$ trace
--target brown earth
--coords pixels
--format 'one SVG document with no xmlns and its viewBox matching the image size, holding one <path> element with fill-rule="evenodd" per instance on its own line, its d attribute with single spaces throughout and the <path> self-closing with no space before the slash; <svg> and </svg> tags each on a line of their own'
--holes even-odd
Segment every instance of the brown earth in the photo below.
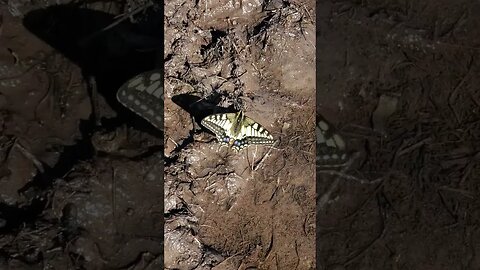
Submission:
<svg viewBox="0 0 480 270">
<path fill-rule="evenodd" d="M 314 139 L 315 39 L 314 9 L 302 3 L 250 1 L 237 2 L 225 1 L 208 1 L 199 5 L 182 1 L 171 1 L 165 5 L 165 98 L 165 120 L 166 156 L 173 160 L 165 167 L 165 210 L 166 214 L 165 241 L 165 269 L 225 269 L 315 269 L 315 226 Z M 279 142 L 274 147 L 252 146 L 238 153 L 219 145 L 212 136 L 200 129 L 198 123 L 205 115 L 204 111 L 213 112 L 240 108 L 270 131 Z M 206 264 L 205 256 L 211 257 L 209 265 Z M 186 256 L 189 250 L 194 255 Z"/>
<path fill-rule="evenodd" d="M 317 53 L 317 112 L 321 113 L 342 131 L 353 152 L 358 151 L 360 156 L 349 170 L 339 170 L 341 177 L 331 176 L 331 169 L 318 168 L 317 180 L 320 202 L 317 217 L 317 256 L 320 269 L 480 269 L 478 217 L 479 202 L 478 197 L 480 116 L 479 65 L 478 58 L 480 38 L 479 4 L 467 1 L 326 1 L 318 5 Z"/>
<path fill-rule="evenodd" d="M 95 4 L 84 6 L 37 6 L 31 4 L 3 6 L 2 42 L 4 59 L 2 99 L 3 124 L 2 207 L 2 267 L 35 269 L 41 265 L 57 269 L 158 269 L 163 262 L 162 252 L 165 247 L 165 269 L 237 269 L 281 267 L 311 269 L 315 267 L 314 115 L 314 10 L 311 4 L 275 2 L 209 3 L 205 6 L 186 2 L 169 2 L 165 7 L 165 136 L 157 132 L 143 120 L 119 106 L 113 97 L 120 84 L 133 75 L 163 64 L 150 48 L 158 46 L 150 24 L 157 23 L 140 3 L 135 23 L 128 22 L 128 16 L 115 18 L 109 14 L 136 12 L 134 6 Z M 240 108 L 267 128 L 279 141 L 274 147 L 252 147 L 239 153 L 220 147 L 192 118 L 210 112 Z M 163 169 L 161 149 L 165 145 L 166 168 Z M 163 170 L 165 175 L 164 188 L 161 179 Z"/>
<path fill-rule="evenodd" d="M 148 131 L 152 128 L 121 107 L 114 99 L 116 89 L 132 75 L 154 67 L 146 59 L 152 59 L 151 52 L 138 53 L 131 40 L 133 25 L 126 23 L 120 24 L 112 31 L 99 31 L 104 27 L 117 22 L 112 14 L 119 14 L 128 8 L 121 5 L 96 3 L 88 6 L 54 5 L 42 2 L 45 6 L 28 2 L 10 1 L 0 6 L 0 86 L 1 142 L 0 187 L 0 269 L 159 269 L 163 264 L 163 183 L 163 157 L 156 153 L 163 148 L 163 139 Z M 151 37 L 143 32 L 144 39 Z"/>
<path fill-rule="evenodd" d="M 478 87 L 479 18 L 480 4 L 469 1 L 432 1 L 412 2 L 390 1 L 319 1 L 316 15 L 313 1 L 168 1 L 162 9 L 140 1 L 107 1 L 67 7 L 54 5 L 59 1 L 3 1 L 0 10 L 0 269 L 162 269 L 238 269 L 480 269 L 477 221 L 479 112 L 480 98 Z M 165 135 L 118 104 L 113 96 L 120 85 L 133 75 L 165 65 Z M 223 147 L 198 122 L 208 113 L 240 110 L 266 127 L 278 141 L 273 147 L 254 145 L 238 153 Z M 318 164 L 315 184 L 315 99 L 317 112 L 334 124 L 347 142 L 351 155 L 351 166 L 332 168 Z"/>
</svg>

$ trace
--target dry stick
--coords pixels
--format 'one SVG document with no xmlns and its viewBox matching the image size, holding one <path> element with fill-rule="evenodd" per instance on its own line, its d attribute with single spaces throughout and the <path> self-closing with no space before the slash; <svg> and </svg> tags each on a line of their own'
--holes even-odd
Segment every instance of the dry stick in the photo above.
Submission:
<svg viewBox="0 0 480 270">
<path fill-rule="evenodd" d="M 352 263 L 361 256 L 366 253 L 368 249 L 374 245 L 379 239 L 383 238 L 386 232 L 385 223 L 385 213 L 380 210 L 379 208 L 381 220 L 380 226 L 380 230 L 377 236 L 372 239 L 371 241 L 364 245 L 362 249 L 354 254 L 350 253 L 353 255 L 348 255 L 349 259 L 343 263 L 344 268 Z M 382 206 L 378 205 L 379 207 L 380 208 Z"/>
<path fill-rule="evenodd" d="M 113 209 L 112 210 L 112 214 L 113 218 L 115 218 L 116 206 L 116 169 L 114 168 L 112 168 L 112 195 L 111 193 L 112 199 L 112 205 Z"/>
<path fill-rule="evenodd" d="M 342 171 L 328 170 L 323 170 L 318 172 L 319 173 L 333 175 L 343 178 L 347 179 L 348 180 L 352 180 L 357 182 L 361 184 L 375 184 L 382 181 L 383 179 L 383 177 L 378 178 L 373 180 L 361 179 L 356 177 L 352 175 L 346 174 Z"/>
<path fill-rule="evenodd" d="M 253 167 L 255 163 L 257 151 L 258 150 L 258 146 L 256 144 L 255 148 L 255 152 L 251 153 L 253 154 L 253 160 L 251 169 L 253 172 L 254 167 Z M 247 153 L 248 155 L 248 152 Z"/>
<path fill-rule="evenodd" d="M 457 84 L 452 91 L 449 96 L 447 101 L 448 105 L 448 106 L 453 113 L 457 121 L 457 123 L 460 123 L 460 119 L 459 116 L 453 106 L 454 100 L 456 97 L 460 88 L 461 88 L 466 81 L 466 80 L 472 69 L 473 63 L 473 57 L 470 62 L 469 64 L 468 62 L 468 69 L 467 71 L 462 78 Z"/>
<path fill-rule="evenodd" d="M 246 149 L 246 157 L 248 165 L 248 168 L 252 169 L 250 170 L 253 171 L 253 168 L 254 162 L 250 163 L 249 155 L 248 146 Z M 246 172 L 244 171 L 248 169 L 246 167 L 245 169 L 242 173 L 243 175 L 243 172 Z"/>
<path fill-rule="evenodd" d="M 359 153 L 355 153 L 349 160 L 345 165 L 345 167 L 340 171 L 340 175 L 337 175 L 337 176 L 326 192 L 320 197 L 317 206 L 317 211 L 321 210 L 326 204 L 329 200 L 333 192 L 337 187 L 339 184 L 342 177 L 345 173 L 352 165 L 355 160 L 359 157 Z"/>
<path fill-rule="evenodd" d="M 414 145 L 409 146 L 398 152 L 397 151 L 398 156 L 401 156 L 405 154 L 413 151 L 418 148 L 423 146 L 424 145 L 433 141 L 433 139 L 432 137 L 428 137 L 418 142 L 413 144 Z"/>
<path fill-rule="evenodd" d="M 145 10 L 151 6 L 153 6 L 153 2 L 149 2 L 144 6 L 140 7 L 137 9 L 127 14 L 126 14 L 118 20 L 105 27 L 85 38 L 80 43 L 85 44 L 90 40 L 96 37 L 102 33 L 103 32 L 113 28 L 114 27 L 124 21 L 141 12 Z"/>
<path fill-rule="evenodd" d="M 468 198 L 473 199 L 475 198 L 475 195 L 473 193 L 466 190 L 461 189 L 453 188 L 446 186 L 441 186 L 437 189 L 441 190 L 458 193 Z"/>
<path fill-rule="evenodd" d="M 270 154 L 272 150 L 279 141 L 277 140 L 270 148 L 267 153 L 266 153 L 255 167 L 253 170 L 254 171 L 256 171 L 264 161 Z"/>
<path fill-rule="evenodd" d="M 362 255 L 366 253 L 367 250 L 371 247 L 379 240 L 384 236 L 386 231 L 384 222 L 382 219 L 381 230 L 377 236 L 364 246 L 362 250 L 361 250 L 356 254 L 354 255 L 344 263 L 343 264 L 345 267 L 349 265 Z"/>
<path fill-rule="evenodd" d="M 465 169 L 462 177 L 459 183 L 459 186 L 463 186 L 463 185 L 467 178 L 470 174 L 475 164 L 475 162 L 473 161 L 478 160 L 478 159 L 480 152 L 477 152 L 473 157 L 468 163 Z"/>
<path fill-rule="evenodd" d="M 168 140 L 172 141 L 175 146 L 175 148 L 178 148 L 179 144 L 178 146 L 178 142 L 177 144 L 173 139 L 170 138 L 172 137 L 168 137 Z"/>
<path fill-rule="evenodd" d="M 323 195 L 320 198 L 317 209 L 321 209 L 325 206 L 329 199 L 332 193 L 338 185 L 340 181 L 341 177 L 345 176 L 345 172 L 350 168 L 354 161 L 359 157 L 359 153 L 355 153 L 352 157 L 346 164 L 346 165 L 337 176 L 335 180 L 330 186 L 327 192 Z M 382 221 L 381 230 L 377 237 L 376 237 L 366 244 L 362 250 L 353 256 L 344 263 L 345 266 L 350 264 L 359 257 L 363 254 L 375 243 L 382 238 L 385 233 L 384 221 Z M 372 182 L 377 182 L 382 179 L 377 179 Z"/>
<path fill-rule="evenodd" d="M 295 269 L 298 269 L 298 267 L 300 263 L 300 257 L 298 251 L 298 247 L 297 240 L 295 240 L 295 250 L 294 248 L 296 255 L 297 259 Z"/>
<path fill-rule="evenodd" d="M 30 152 L 25 148 L 17 141 L 14 142 L 14 147 L 18 148 L 23 155 L 32 161 L 37 169 L 43 174 L 44 172 L 44 168 L 41 162 Z"/>
<path fill-rule="evenodd" d="M 99 102 L 98 91 L 96 81 L 94 77 L 89 75 L 88 82 L 90 90 L 91 101 L 92 111 L 92 115 L 96 126 L 101 126 L 101 120 L 98 114 L 99 114 L 99 106 L 100 108 Z"/>
<path fill-rule="evenodd" d="M 34 115 L 34 119 L 36 119 L 37 121 L 38 117 L 37 114 L 38 108 L 44 101 L 48 97 L 50 92 L 53 91 L 54 87 L 53 82 L 54 84 L 54 80 L 52 75 L 50 74 L 49 73 L 47 77 L 48 81 L 48 85 L 47 89 L 40 99 L 37 103 L 33 111 Z M 52 110 L 53 112 L 53 109 Z"/>
</svg>

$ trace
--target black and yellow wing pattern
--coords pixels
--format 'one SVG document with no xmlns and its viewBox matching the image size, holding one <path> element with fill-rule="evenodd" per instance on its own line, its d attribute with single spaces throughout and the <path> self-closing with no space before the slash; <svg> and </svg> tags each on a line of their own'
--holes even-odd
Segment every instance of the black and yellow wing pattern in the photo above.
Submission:
<svg viewBox="0 0 480 270">
<path fill-rule="evenodd" d="M 344 140 L 324 118 L 317 114 L 316 129 L 317 153 L 317 161 L 320 163 L 324 163 L 328 164 L 335 163 L 342 163 L 346 162 L 348 157 L 346 148 L 346 144 Z"/>
<path fill-rule="evenodd" d="M 214 133 L 220 143 L 230 145 L 233 149 L 238 151 L 250 145 L 270 145 L 275 143 L 273 136 L 261 125 L 252 119 L 244 115 L 242 111 L 235 113 L 223 113 L 210 115 L 204 118 L 201 122 L 202 125 Z"/>
<path fill-rule="evenodd" d="M 159 70 L 154 70 L 152 71 L 144 72 L 132 78 L 122 85 L 117 92 L 117 100 L 123 105 L 145 119 L 158 129 L 163 130 L 164 129 L 163 114 L 163 99 L 164 95 L 163 84 L 163 77 Z"/>
</svg>

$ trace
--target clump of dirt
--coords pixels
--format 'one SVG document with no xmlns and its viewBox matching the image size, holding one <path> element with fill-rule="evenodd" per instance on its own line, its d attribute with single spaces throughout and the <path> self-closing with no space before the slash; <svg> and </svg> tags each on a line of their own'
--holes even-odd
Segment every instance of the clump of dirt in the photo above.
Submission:
<svg viewBox="0 0 480 270">
<path fill-rule="evenodd" d="M 478 192 L 477 178 L 480 172 L 478 164 L 479 105 L 478 76 L 478 33 L 479 19 L 473 15 L 480 7 L 477 3 L 466 2 L 430 1 L 401 5 L 396 1 L 375 1 L 367 3 L 323 3 L 318 6 L 319 15 L 318 71 L 317 110 L 341 129 L 352 151 L 361 152 L 351 167 L 335 170 L 319 168 L 317 176 L 321 206 L 318 210 L 318 256 L 321 269 L 452 269 L 456 268 L 475 269 L 479 267 L 478 251 L 476 223 L 478 204 L 474 194 Z"/>
<path fill-rule="evenodd" d="M 165 204 L 166 220 L 165 235 L 173 235 L 165 246 L 165 268 L 170 269 L 246 269 L 252 267 L 263 269 L 281 268 L 292 269 L 315 269 L 315 263 L 315 203 L 314 163 L 315 135 L 314 95 L 315 83 L 315 21 L 313 9 L 301 3 L 280 1 L 208 2 L 204 5 L 181 1 L 171 1 L 165 5 L 165 119 L 166 155 L 172 158 L 165 168 Z M 237 153 L 227 147 L 221 147 L 199 123 L 208 114 L 219 112 L 233 112 L 241 109 L 271 132 L 278 141 L 273 147 L 252 146 Z M 205 254 L 208 262 L 199 255 L 199 249 Z M 191 250 L 193 256 L 185 257 L 186 250 Z M 184 233 L 182 238 L 175 237 L 180 232 Z"/>
<path fill-rule="evenodd" d="M 156 10 L 152 4 L 131 2 L 105 6 L 94 4 L 81 8 L 77 5 L 52 5 L 40 6 L 33 3 L 11 1 L 0 8 L 0 132 L 0 269 L 7 269 L 148 269 L 159 269 L 163 264 L 163 169 L 163 137 L 147 132 L 152 128 L 144 121 L 123 110 L 113 97 L 117 88 L 133 74 L 142 71 L 132 69 L 142 63 L 147 70 L 154 67 L 142 60 L 151 57 L 151 53 L 138 53 L 130 37 L 139 29 L 149 13 Z M 110 13 L 130 13 L 129 9 L 145 12 L 135 24 L 125 22 L 125 18 L 115 19 Z M 144 28 L 136 37 L 151 41 Z M 105 24 L 120 26 L 109 32 Z M 135 63 L 128 64 L 130 57 L 136 59 Z M 98 54 L 91 54 L 93 46 Z"/>
</svg>

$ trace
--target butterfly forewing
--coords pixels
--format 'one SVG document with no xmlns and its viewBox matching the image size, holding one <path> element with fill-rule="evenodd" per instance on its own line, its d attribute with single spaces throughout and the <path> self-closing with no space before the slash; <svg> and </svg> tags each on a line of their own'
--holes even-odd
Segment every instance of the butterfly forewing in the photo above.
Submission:
<svg viewBox="0 0 480 270">
<path fill-rule="evenodd" d="M 214 133 L 220 143 L 229 144 L 236 150 L 240 150 L 250 145 L 257 144 L 273 144 L 275 141 L 266 129 L 249 117 L 244 116 L 242 112 L 230 113 L 216 114 L 205 117 L 202 121 L 202 125 L 204 126 Z"/>
<path fill-rule="evenodd" d="M 153 71 L 145 72 L 134 77 L 121 86 L 117 93 L 117 98 L 120 103 L 145 119 L 160 130 L 163 130 L 163 77 L 159 70 L 155 70 Z"/>
<path fill-rule="evenodd" d="M 250 118 L 245 116 L 243 122 L 245 138 L 249 144 L 273 144 L 275 141 L 268 131 L 262 126 L 261 125 Z"/>
<path fill-rule="evenodd" d="M 321 116 L 317 115 L 316 135 L 317 137 L 317 158 L 320 163 L 343 163 L 347 160 L 346 146 L 345 142 L 341 136 L 337 134 L 331 125 Z"/>
</svg>

